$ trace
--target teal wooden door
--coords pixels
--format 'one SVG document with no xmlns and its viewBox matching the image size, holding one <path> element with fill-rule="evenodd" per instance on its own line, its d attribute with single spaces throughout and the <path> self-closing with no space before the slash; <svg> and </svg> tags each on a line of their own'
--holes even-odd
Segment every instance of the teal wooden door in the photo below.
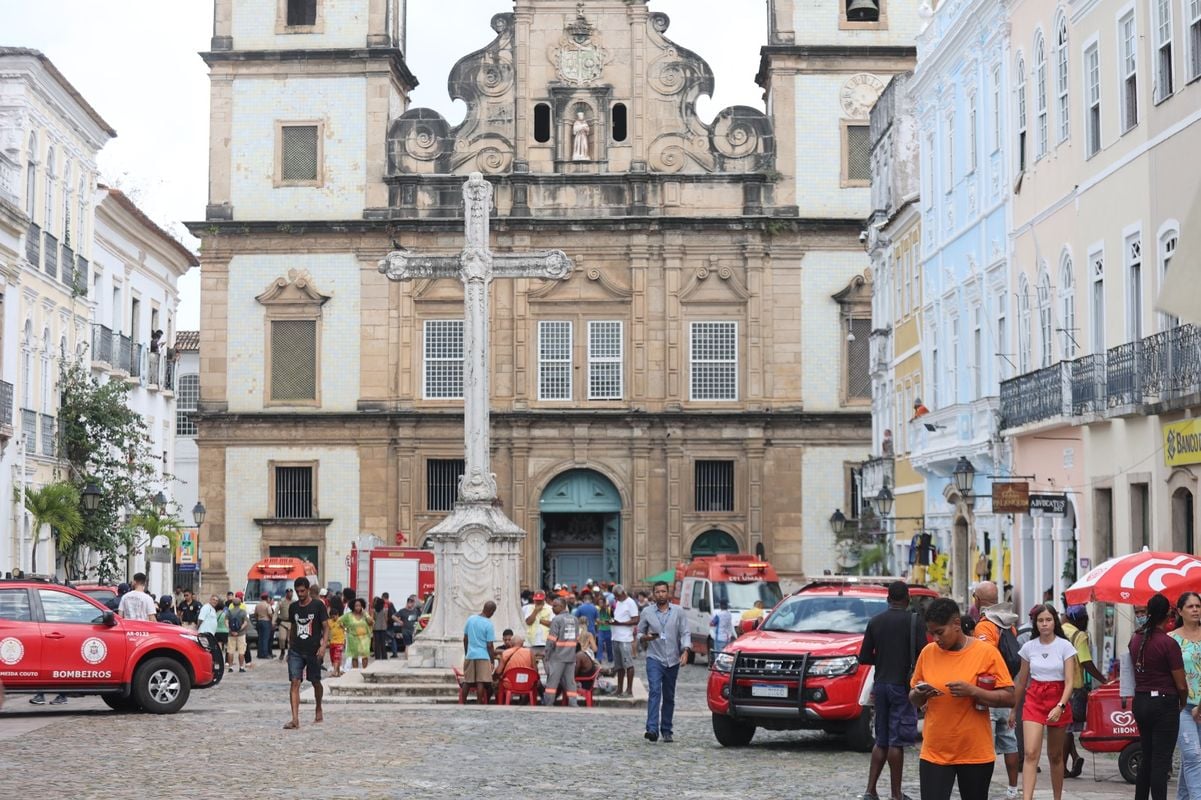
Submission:
<svg viewBox="0 0 1201 800">
<path fill-rule="evenodd" d="M 691 556 L 696 557 L 711 556 L 721 554 L 735 554 L 739 552 L 737 542 L 728 534 L 719 530 L 710 530 L 697 537 L 691 548 Z"/>
<path fill-rule="evenodd" d="M 553 479 L 541 496 L 539 503 L 541 514 L 595 514 L 603 517 L 602 565 L 598 575 L 604 580 L 620 582 L 621 547 L 621 513 L 622 506 L 620 494 L 609 480 L 597 472 L 586 469 L 578 469 L 565 472 Z M 545 525 L 544 521 L 539 551 L 546 546 Z M 592 573 L 588 577 L 597 578 L 598 574 Z"/>
</svg>

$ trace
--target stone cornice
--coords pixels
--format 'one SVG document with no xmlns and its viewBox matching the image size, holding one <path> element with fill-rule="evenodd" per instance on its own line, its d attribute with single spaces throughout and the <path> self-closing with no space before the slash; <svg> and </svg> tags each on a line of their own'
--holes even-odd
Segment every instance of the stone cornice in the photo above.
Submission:
<svg viewBox="0 0 1201 800">
<path fill-rule="evenodd" d="M 865 46 L 843 45 L 769 45 L 761 48 L 761 59 L 756 81 L 759 86 L 766 88 L 769 71 L 787 69 L 809 72 L 903 72 L 913 68 L 917 57 L 916 47 L 879 45 Z"/>
<path fill-rule="evenodd" d="M 419 85 L 417 78 L 410 71 L 401 51 L 394 48 L 345 48 L 317 49 L 209 51 L 199 53 L 209 67 L 220 64 L 243 63 L 283 63 L 349 61 L 386 61 L 394 75 L 407 90 L 411 91 Z"/>
</svg>

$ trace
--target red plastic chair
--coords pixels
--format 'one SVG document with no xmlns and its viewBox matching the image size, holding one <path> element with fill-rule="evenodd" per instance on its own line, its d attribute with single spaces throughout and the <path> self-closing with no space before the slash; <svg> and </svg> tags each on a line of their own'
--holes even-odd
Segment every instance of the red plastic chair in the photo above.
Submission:
<svg viewBox="0 0 1201 800">
<path fill-rule="evenodd" d="M 480 704 L 480 699 L 478 696 L 478 687 L 474 684 L 464 684 L 462 670 L 457 667 L 452 667 L 458 685 L 459 693 L 458 704 L 466 704 L 467 698 L 471 695 L 475 695 L 476 702 Z"/>
<path fill-rule="evenodd" d="M 529 668 L 515 667 L 506 671 L 502 676 L 498 692 L 498 705 L 510 705 L 515 697 L 526 697 L 530 706 L 538 705 L 539 683 L 539 675 L 537 671 Z"/>
<path fill-rule="evenodd" d="M 593 672 L 587 676 L 576 676 L 577 691 L 577 695 L 584 699 L 586 707 L 594 707 L 593 698 L 593 692 L 595 687 L 595 683 L 601 672 L 601 668 L 598 663 Z"/>
</svg>

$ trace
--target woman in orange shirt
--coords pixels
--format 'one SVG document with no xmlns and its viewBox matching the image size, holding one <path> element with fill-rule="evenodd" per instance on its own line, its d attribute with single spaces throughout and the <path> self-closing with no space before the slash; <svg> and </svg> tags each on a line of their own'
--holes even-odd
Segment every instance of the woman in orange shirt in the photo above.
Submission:
<svg viewBox="0 0 1201 800">
<path fill-rule="evenodd" d="M 922 800 L 949 800 L 957 782 L 961 800 L 987 800 L 996 757 L 989 708 L 1011 708 L 1014 704 L 1013 682 L 998 649 L 963 634 L 958 604 L 948 598 L 938 598 L 930 604 L 925 615 L 927 631 L 934 641 L 920 652 L 911 683 L 910 701 L 918 708 L 926 709 L 919 773 Z"/>
</svg>

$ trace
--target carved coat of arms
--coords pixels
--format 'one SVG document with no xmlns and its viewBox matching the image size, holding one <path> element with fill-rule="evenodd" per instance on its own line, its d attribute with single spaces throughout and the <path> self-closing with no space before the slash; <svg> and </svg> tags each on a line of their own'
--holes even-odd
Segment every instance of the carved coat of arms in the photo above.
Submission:
<svg viewBox="0 0 1201 800">
<path fill-rule="evenodd" d="M 594 40 L 595 29 L 582 14 L 582 4 L 580 4 L 580 13 L 573 22 L 566 26 L 564 35 L 556 48 L 551 51 L 551 61 L 555 65 L 559 78 L 563 83 L 574 86 L 583 86 L 591 84 L 600 79 L 604 68 L 610 59 L 608 52 Z"/>
</svg>

